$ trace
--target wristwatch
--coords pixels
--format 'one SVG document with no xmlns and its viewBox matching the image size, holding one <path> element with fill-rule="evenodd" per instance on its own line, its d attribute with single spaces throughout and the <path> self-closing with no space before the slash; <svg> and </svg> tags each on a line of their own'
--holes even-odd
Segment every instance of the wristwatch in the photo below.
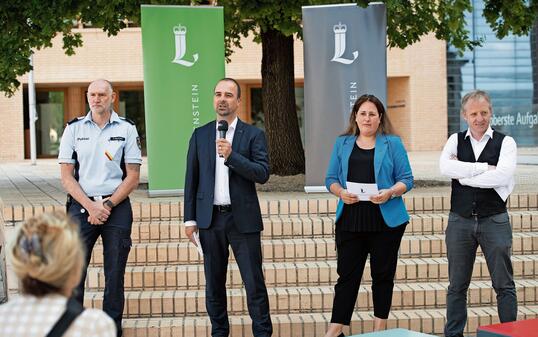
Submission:
<svg viewBox="0 0 538 337">
<path fill-rule="evenodd" d="M 106 199 L 108 200 L 103 201 L 103 205 L 104 205 L 110 208 L 111 209 L 115 207 L 115 205 L 110 199 Z"/>
</svg>

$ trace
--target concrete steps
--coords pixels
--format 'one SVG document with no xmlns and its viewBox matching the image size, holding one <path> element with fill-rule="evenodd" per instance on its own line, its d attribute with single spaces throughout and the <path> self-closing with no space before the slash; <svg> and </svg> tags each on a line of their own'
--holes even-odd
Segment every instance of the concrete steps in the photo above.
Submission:
<svg viewBox="0 0 538 337">
<path fill-rule="evenodd" d="M 332 216 L 336 209 L 337 199 L 329 194 L 313 195 L 313 198 L 302 197 L 294 199 L 260 199 L 261 214 L 265 217 L 276 215 L 284 216 L 297 215 Z M 138 202 L 132 201 L 134 221 L 143 221 L 176 220 L 182 218 L 183 201 L 167 202 L 156 201 L 148 202 Z M 417 195 L 413 196 L 405 195 L 404 201 L 408 210 L 411 214 L 434 213 L 447 213 L 450 207 L 450 195 Z M 61 204 L 20 204 L 18 205 L 6 205 L 3 209 L 3 216 L 6 223 L 16 223 L 36 214 L 54 210 L 65 211 L 65 206 Z M 511 211 L 522 210 L 536 211 L 538 207 L 538 192 L 530 192 L 511 195 L 506 204 Z"/>
<path fill-rule="evenodd" d="M 139 203 L 133 204 L 135 221 L 132 232 L 133 244 L 125 276 L 126 296 L 124 331 L 126 337 L 210 337 L 210 324 L 205 309 L 205 281 L 202 261 L 196 249 L 185 238 L 182 225 L 181 202 L 161 202 Z M 262 233 L 263 265 L 268 290 L 275 337 L 323 336 L 330 320 L 334 288 L 337 279 L 334 234 L 334 212 L 336 208 L 336 198 L 320 196 L 312 199 L 264 200 L 260 202 L 264 218 L 264 229 Z M 446 311 L 446 291 L 448 284 L 448 269 L 444 239 L 450 201 L 449 196 L 415 196 L 404 198 L 411 217 L 402 241 L 396 275 L 392 309 L 389 319 L 389 328 L 399 327 L 439 335 L 443 333 Z M 538 192 L 511 196 L 508 203 L 513 231 L 513 263 L 519 303 L 519 319 L 538 317 Z M 479 250 L 473 274 L 473 279 L 469 292 L 469 319 L 466 332 L 475 335 L 477 326 L 498 322 L 495 298 L 485 261 Z M 230 261 L 227 278 L 231 331 L 233 337 L 252 336 L 241 277 L 230 248 Z M 344 331 L 347 335 L 373 331 L 373 321 L 370 267 L 367 263 L 350 329 Z M 94 249 L 86 283 L 87 287 L 85 302 L 88 307 L 102 307 L 104 277 L 102 265 L 102 246 L 99 240 Z M 9 228 L 30 215 L 56 208 L 63 211 L 63 205 L 48 206 L 4 206 L 4 216 Z"/>
<path fill-rule="evenodd" d="M 207 317 L 188 316 L 190 317 L 149 318 L 126 319 L 124 323 L 124 336 L 129 337 L 191 337 L 210 336 L 211 325 Z M 331 311 L 320 313 L 307 312 L 295 314 L 278 314 L 272 315 L 273 329 L 273 337 L 280 337 L 323 336 L 330 321 Z M 391 310 L 388 321 L 388 328 L 394 328 L 399 327 L 431 334 L 442 335 L 446 317 L 446 311 L 443 307 L 436 309 L 419 309 Z M 498 323 L 496 309 L 490 305 L 485 307 L 471 307 L 468 311 L 468 323 L 464 333 L 475 334 L 478 326 Z M 350 328 L 343 331 L 348 335 L 371 332 L 373 328 L 373 311 L 355 311 L 352 317 Z M 230 321 L 230 336 L 237 336 L 252 337 L 250 326 L 251 321 L 248 315 L 234 315 L 229 317 Z M 529 305 L 518 307 L 518 319 L 529 319 L 538 317 L 538 305 Z"/>
<path fill-rule="evenodd" d="M 164 290 L 168 289 L 183 290 L 205 289 L 205 279 L 202 264 L 188 264 L 186 265 L 160 265 L 128 266 L 125 275 L 125 286 L 127 290 Z M 336 270 L 336 260 L 328 260 L 326 261 L 279 262 L 266 262 L 263 266 L 267 287 L 288 286 L 313 286 L 334 285 L 338 277 Z M 399 260 L 395 277 L 395 282 L 418 282 L 422 281 L 439 282 L 448 281 L 448 267 L 447 258 L 407 258 Z M 516 255 L 512 257 L 515 279 L 538 278 L 534 270 L 538 271 L 538 255 Z M 105 282 L 103 267 L 89 267 L 86 283 L 87 290 L 103 290 Z M 242 281 L 237 264 L 231 262 L 228 268 L 227 288 L 242 288 Z M 489 280 L 489 273 L 484 257 L 477 256 L 473 273 L 473 280 Z M 363 277 L 363 284 L 370 284 L 371 280 L 369 263 L 367 263 Z"/>
<path fill-rule="evenodd" d="M 264 230 L 262 234 L 262 239 L 306 237 L 331 237 L 334 233 L 334 216 L 298 215 L 275 215 L 264 218 Z M 168 220 L 170 221 L 138 222 L 133 223 L 132 236 L 133 242 L 172 242 L 186 239 L 182 226 L 182 221 L 178 220 Z M 424 213 L 420 214 L 412 214 L 406 230 L 406 234 L 442 234 L 446 228 L 448 219 L 448 213 Z M 523 232 L 538 231 L 538 211 L 524 210 L 515 210 L 509 213 L 514 231 Z"/>
<path fill-rule="evenodd" d="M 205 316 L 205 290 L 181 290 L 129 291 L 125 292 L 126 300 L 126 306 L 124 312 L 125 318 L 151 317 Z M 268 292 L 271 314 L 284 314 L 310 312 L 331 312 L 334 294 L 334 285 L 319 286 L 295 287 L 287 285 L 282 285 L 278 287 L 269 287 Z M 392 310 L 415 309 L 433 309 L 446 306 L 446 297 L 448 282 L 421 282 L 417 283 L 395 283 L 392 306 Z M 496 306 L 496 296 L 490 281 L 473 281 L 469 287 L 468 300 L 469 306 Z M 534 279 L 518 279 L 516 283 L 516 288 L 519 295 L 518 301 L 520 305 L 536 303 L 538 294 L 538 281 Z M 248 311 L 244 289 L 236 289 L 227 290 L 228 304 L 228 311 L 230 315 L 247 315 Z M 357 311 L 373 311 L 372 294 L 370 287 L 361 285 L 355 309 Z M 85 297 L 85 306 L 102 308 L 103 292 L 88 292 Z"/>
<path fill-rule="evenodd" d="M 335 243 L 333 238 L 324 237 L 322 238 L 306 238 L 262 240 L 262 250 L 265 262 L 279 262 L 325 260 L 336 258 Z M 137 243 L 133 244 L 127 264 L 140 266 L 151 264 L 161 265 L 202 263 L 202 260 L 194 246 L 190 242 L 185 241 L 181 242 L 145 243 Z M 446 257 L 446 247 L 444 243 L 444 235 L 440 234 L 424 235 L 409 235 L 405 234 L 402 240 L 400 248 L 400 258 L 407 258 Z M 513 254 L 531 254 L 538 246 L 538 232 L 520 232 L 513 234 Z M 92 266 L 101 266 L 103 261 L 102 245 L 98 244 L 94 247 L 91 263 Z M 233 253 L 230 248 L 230 254 L 233 262 Z"/>
</svg>

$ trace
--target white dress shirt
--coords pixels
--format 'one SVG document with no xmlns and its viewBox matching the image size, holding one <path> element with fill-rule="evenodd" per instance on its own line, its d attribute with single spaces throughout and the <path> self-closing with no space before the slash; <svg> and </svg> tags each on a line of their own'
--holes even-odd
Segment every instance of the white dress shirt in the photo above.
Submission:
<svg viewBox="0 0 538 337">
<path fill-rule="evenodd" d="M 440 159 L 440 168 L 441 174 L 459 180 L 460 184 L 478 188 L 493 188 L 502 199 L 503 201 L 507 200 L 515 185 L 514 173 L 516 168 L 517 156 L 517 147 L 513 137 L 505 136 L 501 145 L 499 159 L 495 169 L 489 170 L 488 164 L 484 162 L 479 162 L 473 163 L 460 161 L 456 159 L 458 142 L 458 136 L 456 132 L 450 136 L 443 149 Z M 473 138 L 468 128 L 465 138 L 470 137 L 471 144 L 475 157 L 478 158 L 488 142 L 494 135 L 492 128 L 490 126 L 479 141 Z"/>
<path fill-rule="evenodd" d="M 231 205 L 231 199 L 229 193 L 229 169 L 225 164 L 224 166 L 225 159 L 219 156 L 216 151 L 215 174 L 214 205 Z M 229 126 L 228 130 L 226 133 L 226 140 L 231 144 L 232 144 L 235 131 L 237 124 L 237 116 Z M 216 134 L 216 139 L 219 139 L 218 124 L 216 122 L 217 126 L 215 130 Z"/>
<path fill-rule="evenodd" d="M 216 150 L 215 173 L 215 177 L 214 198 L 213 205 L 227 205 L 231 204 L 231 200 L 229 192 L 229 169 L 224 163 L 226 159 L 219 157 L 218 153 Z M 228 130 L 226 133 L 226 140 L 231 144 L 233 143 L 233 139 L 235 131 L 237 124 L 238 118 L 236 117 L 233 122 L 229 126 Z M 190 220 L 191 221 L 186 221 L 184 225 L 188 227 L 197 225 L 196 221 Z M 216 123 L 215 131 L 216 135 L 216 139 L 219 139 L 218 123 Z"/>
</svg>

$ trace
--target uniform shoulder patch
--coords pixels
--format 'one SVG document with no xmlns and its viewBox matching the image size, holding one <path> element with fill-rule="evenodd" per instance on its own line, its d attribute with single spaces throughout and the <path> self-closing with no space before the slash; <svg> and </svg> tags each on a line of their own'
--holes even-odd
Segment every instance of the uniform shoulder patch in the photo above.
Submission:
<svg viewBox="0 0 538 337">
<path fill-rule="evenodd" d="M 75 118 L 74 118 L 68 122 L 66 123 L 69 125 L 70 125 L 79 121 L 83 119 L 85 117 L 77 117 Z"/>
<path fill-rule="evenodd" d="M 135 122 L 132 120 L 128 118 L 124 117 L 120 117 L 120 119 L 125 121 L 131 124 L 131 125 L 135 125 Z"/>
</svg>

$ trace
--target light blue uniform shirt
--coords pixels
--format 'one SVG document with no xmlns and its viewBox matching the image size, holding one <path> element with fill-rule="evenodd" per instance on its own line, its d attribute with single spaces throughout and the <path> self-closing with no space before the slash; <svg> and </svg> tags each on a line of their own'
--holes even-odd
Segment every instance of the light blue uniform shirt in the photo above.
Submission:
<svg viewBox="0 0 538 337">
<path fill-rule="evenodd" d="M 110 120 L 102 129 L 91 119 L 91 111 L 85 116 L 71 122 L 67 125 L 62 136 L 58 158 L 60 163 L 75 164 L 75 178 L 78 172 L 78 181 L 84 192 L 90 197 L 108 195 L 112 194 L 122 182 L 124 174 L 124 164 L 141 164 L 142 162 L 139 137 L 135 125 L 123 118 L 119 117 L 117 113 L 113 111 Z"/>
</svg>

